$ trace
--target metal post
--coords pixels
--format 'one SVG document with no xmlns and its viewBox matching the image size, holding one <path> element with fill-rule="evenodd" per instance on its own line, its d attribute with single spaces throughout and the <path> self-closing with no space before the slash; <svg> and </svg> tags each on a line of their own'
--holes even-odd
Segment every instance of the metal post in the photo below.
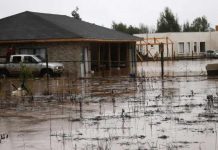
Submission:
<svg viewBox="0 0 218 150">
<path fill-rule="evenodd" d="M 159 46 L 159 47 L 161 54 L 161 77 L 163 80 L 164 76 L 164 46 L 162 42 Z"/>
<path fill-rule="evenodd" d="M 46 94 L 49 94 L 49 77 L 48 70 L 49 72 L 48 67 L 48 53 L 46 48 L 46 55 L 45 53 L 46 61 L 46 69 L 47 75 L 46 73 L 47 83 L 47 91 L 48 93 Z"/>
<path fill-rule="evenodd" d="M 168 37 L 166 37 L 167 50 L 167 60 L 169 56 L 168 57 L 169 53 L 168 55 L 169 52 L 168 43 Z"/>
</svg>

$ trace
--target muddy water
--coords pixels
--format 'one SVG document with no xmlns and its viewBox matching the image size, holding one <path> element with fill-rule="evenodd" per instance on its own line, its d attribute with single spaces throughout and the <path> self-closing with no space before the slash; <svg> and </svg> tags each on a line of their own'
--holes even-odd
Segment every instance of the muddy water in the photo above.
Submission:
<svg viewBox="0 0 218 150">
<path fill-rule="evenodd" d="M 167 77 L 163 80 L 157 77 L 149 77 L 133 79 L 125 77 L 117 78 L 97 78 L 82 80 L 72 80 L 68 78 L 51 79 L 48 86 L 48 91 L 45 79 L 38 79 L 30 80 L 27 84 L 34 94 L 33 99 L 28 96 L 20 98 L 14 97 L 10 94 L 13 89 L 12 84 L 19 85 L 19 79 L 1 80 L 0 115 L 0 134 L 6 133 L 9 138 L 2 139 L 0 145 L 0 150 L 34 150 L 38 149 L 49 150 L 89 149 L 194 149 L 207 149 L 214 150 L 218 149 L 217 143 L 218 101 L 217 97 L 218 89 L 218 78 L 209 79 L 205 76 L 200 76 L 190 77 L 187 76 L 183 77 Z M 208 102 L 206 98 L 209 94 L 214 96 L 214 100 L 212 104 Z"/>
<path fill-rule="evenodd" d="M 216 59 L 205 59 L 203 60 L 187 60 L 169 61 L 165 61 L 164 64 L 164 75 L 167 76 L 191 76 L 202 75 L 206 75 L 206 70 L 205 68 L 206 64 L 211 63 L 218 63 L 218 60 Z M 153 61 L 149 62 L 140 62 L 137 64 L 138 68 L 138 75 L 141 76 L 151 77 L 154 76 L 160 76 L 161 68 L 161 62 L 159 61 Z"/>
</svg>

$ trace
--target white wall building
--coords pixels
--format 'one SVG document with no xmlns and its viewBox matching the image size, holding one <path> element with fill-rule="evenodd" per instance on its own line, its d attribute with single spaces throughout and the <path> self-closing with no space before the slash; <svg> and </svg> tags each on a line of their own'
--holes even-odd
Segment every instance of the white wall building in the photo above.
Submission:
<svg viewBox="0 0 218 150">
<path fill-rule="evenodd" d="M 159 48 L 158 44 L 153 44 L 156 38 L 156 43 L 160 42 L 164 43 L 164 57 L 173 57 L 173 56 L 178 58 L 181 57 L 197 57 L 204 56 L 205 52 L 208 50 L 218 50 L 218 33 L 217 31 L 215 32 L 182 32 L 166 33 L 162 33 L 142 34 L 138 34 L 134 35 L 145 39 L 143 43 L 148 43 L 143 45 L 142 46 L 143 41 L 141 42 L 141 46 L 139 46 L 142 53 L 146 55 L 148 49 L 149 52 L 149 56 L 159 53 Z M 168 40 L 161 41 L 161 39 L 167 39 L 168 37 Z M 138 44 L 140 44 L 139 41 Z M 167 45 L 168 42 L 168 47 Z"/>
</svg>

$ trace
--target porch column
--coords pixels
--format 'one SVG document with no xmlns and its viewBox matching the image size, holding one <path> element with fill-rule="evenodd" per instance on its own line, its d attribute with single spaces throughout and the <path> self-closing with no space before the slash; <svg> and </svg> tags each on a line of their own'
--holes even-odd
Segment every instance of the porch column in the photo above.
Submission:
<svg viewBox="0 0 218 150">
<path fill-rule="evenodd" d="M 131 74 L 135 74 L 136 76 L 137 70 L 137 65 L 136 67 L 137 63 L 136 64 L 137 59 L 136 57 L 138 57 L 136 55 L 135 48 L 133 43 L 130 43 L 129 54 L 130 54 L 129 59 L 130 57 L 130 72 Z"/>
<path fill-rule="evenodd" d="M 129 69 L 130 67 L 130 65 L 131 61 L 130 63 L 131 60 L 129 55 L 129 51 L 130 47 L 128 42 L 126 45 L 126 65 Z"/>
<path fill-rule="evenodd" d="M 120 67 L 120 54 L 121 44 L 119 42 L 118 49 L 118 55 L 117 53 L 118 57 L 118 67 Z"/>
<path fill-rule="evenodd" d="M 171 44 L 172 46 L 172 61 L 174 57 L 174 56 L 173 43 Z"/>
<path fill-rule="evenodd" d="M 111 44 L 109 42 L 108 51 L 108 58 L 109 66 L 109 70 L 111 70 Z"/>
<path fill-rule="evenodd" d="M 168 43 L 168 37 L 166 37 L 167 50 L 167 58 L 169 57 L 168 54 L 169 56 L 168 52 L 169 54 L 168 50 L 169 52 Z"/>
<path fill-rule="evenodd" d="M 98 44 L 98 71 L 100 71 L 100 67 L 101 55 L 100 48 L 100 44 Z"/>
</svg>

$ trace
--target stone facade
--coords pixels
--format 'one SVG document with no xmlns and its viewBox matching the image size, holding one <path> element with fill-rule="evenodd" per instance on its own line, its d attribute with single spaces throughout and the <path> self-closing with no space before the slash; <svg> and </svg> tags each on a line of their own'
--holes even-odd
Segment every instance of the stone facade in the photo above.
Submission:
<svg viewBox="0 0 218 150">
<path fill-rule="evenodd" d="M 65 67 L 65 73 L 67 74 L 74 75 L 80 77 L 81 75 L 81 69 L 82 57 L 83 50 L 86 48 L 88 48 L 88 44 L 86 43 L 52 43 L 54 44 L 49 44 L 46 46 L 48 51 L 48 60 L 52 62 L 53 61 L 58 61 L 63 63 Z"/>
</svg>

